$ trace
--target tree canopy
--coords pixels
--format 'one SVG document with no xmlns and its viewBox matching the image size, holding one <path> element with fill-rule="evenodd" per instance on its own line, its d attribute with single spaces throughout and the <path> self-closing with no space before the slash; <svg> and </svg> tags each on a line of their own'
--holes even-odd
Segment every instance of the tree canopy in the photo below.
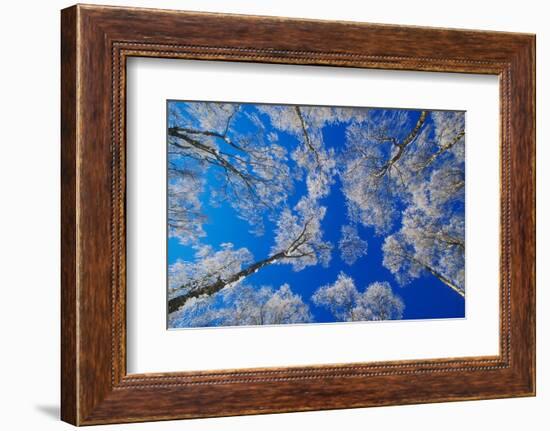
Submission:
<svg viewBox="0 0 550 431">
<path fill-rule="evenodd" d="M 465 129 L 464 112 L 368 108 L 348 108 L 203 102 L 170 102 L 168 120 L 168 236 L 185 249 L 185 257 L 173 256 L 169 269 L 168 307 L 170 327 L 299 323 L 315 321 L 316 310 L 326 310 L 334 321 L 389 320 L 403 318 L 405 303 L 395 289 L 408 286 L 416 280 L 430 280 L 464 299 L 465 294 L 464 253 L 465 166 L 464 161 Z M 308 268 L 340 268 L 332 282 L 322 284 L 310 279 L 311 288 L 281 280 L 270 285 L 255 283 L 255 274 L 272 271 L 280 265 L 297 272 L 307 272 Z M 249 233 L 258 241 L 242 244 L 210 238 L 209 210 L 221 207 L 246 225 Z M 389 275 L 362 285 L 357 284 L 353 274 L 367 270 L 374 238 L 378 247 L 374 252 Z"/>
</svg>

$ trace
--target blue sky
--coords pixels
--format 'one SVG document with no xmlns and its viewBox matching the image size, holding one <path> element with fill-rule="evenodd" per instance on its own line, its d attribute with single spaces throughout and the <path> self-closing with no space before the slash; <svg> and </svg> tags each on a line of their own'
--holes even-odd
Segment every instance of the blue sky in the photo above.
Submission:
<svg viewBox="0 0 550 431">
<path fill-rule="evenodd" d="M 394 292 L 400 296 L 405 304 L 403 319 L 456 318 L 464 317 L 465 311 L 464 300 L 431 275 L 424 275 L 403 287 L 399 286 L 393 275 L 382 264 L 382 244 L 385 237 L 375 235 L 374 228 L 359 226 L 359 235 L 368 242 L 368 253 L 350 266 L 342 261 L 336 246 L 333 251 L 330 265 L 326 268 L 316 264 L 295 273 L 290 265 L 279 264 L 269 266 L 247 278 L 247 283 L 254 286 L 269 285 L 276 288 L 285 283 L 289 284 L 293 292 L 299 294 L 309 306 L 315 322 L 331 322 L 335 320 L 326 309 L 318 307 L 311 302 L 311 296 L 320 286 L 334 282 L 342 270 L 355 280 L 357 288 L 361 293 L 371 283 L 377 281 L 386 281 L 390 283 Z M 235 209 L 225 202 L 216 207 L 211 205 L 207 191 L 201 195 L 203 211 L 208 220 L 204 227 L 206 235 L 201 242 L 219 250 L 220 244 L 230 242 L 234 244 L 236 248 L 245 247 L 249 249 L 257 260 L 267 257 L 273 244 L 273 231 L 275 227 L 272 221 L 266 220 L 265 234 L 259 237 L 252 234 L 248 223 L 237 216 Z M 340 238 L 341 226 L 348 224 L 345 199 L 342 193 L 340 181 L 337 177 L 329 195 L 321 200 L 320 204 L 327 208 L 327 213 L 321 224 L 325 239 L 336 245 Z M 194 261 L 194 251 L 193 247 L 181 245 L 177 238 L 168 238 L 168 265 L 180 260 Z M 323 128 L 322 133 L 328 148 L 332 145 L 336 150 L 345 143 L 344 125 L 330 125 Z M 293 205 L 306 193 L 305 181 L 298 182 L 288 204 Z M 297 144 L 297 138 L 288 134 L 279 132 L 279 143 L 289 149 Z M 244 122 L 233 124 L 234 130 L 246 132 L 248 125 Z M 207 175 L 208 186 L 215 186 L 215 178 L 211 175 Z M 169 102 L 184 107 L 186 102 Z M 415 125 L 413 116 L 410 125 L 407 125 L 406 130 Z M 242 109 L 254 110 L 254 105 L 249 105 Z M 456 210 L 463 211 L 463 207 Z"/>
</svg>

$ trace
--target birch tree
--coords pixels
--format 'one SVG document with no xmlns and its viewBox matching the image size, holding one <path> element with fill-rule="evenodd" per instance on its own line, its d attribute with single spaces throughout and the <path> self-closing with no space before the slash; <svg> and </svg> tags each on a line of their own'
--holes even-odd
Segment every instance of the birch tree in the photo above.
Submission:
<svg viewBox="0 0 550 431">
<path fill-rule="evenodd" d="M 363 123 L 353 122 L 346 130 L 346 147 L 341 157 L 342 169 L 340 173 L 347 202 L 350 219 L 374 228 L 379 235 L 388 235 L 399 219 L 403 206 L 408 207 L 416 190 L 429 182 L 432 192 L 432 198 L 435 202 L 436 193 L 441 193 L 441 200 L 447 200 L 450 194 L 460 194 L 464 186 L 464 139 L 465 133 L 464 114 L 460 112 L 428 112 L 373 110 L 370 117 Z"/>
<path fill-rule="evenodd" d="M 170 313 L 175 311 L 186 303 L 190 299 L 205 295 L 210 296 L 225 288 L 239 283 L 268 265 L 279 264 L 290 264 L 295 271 L 299 271 L 308 266 L 320 264 L 328 266 L 330 260 L 332 245 L 322 239 L 321 222 L 326 212 L 326 208 L 318 206 L 317 202 L 304 197 L 295 207 L 293 211 L 287 208 L 282 213 L 277 223 L 274 244 L 268 257 L 254 262 L 251 254 L 245 247 L 234 251 L 233 244 L 224 244 L 221 251 L 214 252 L 210 246 L 201 247 L 196 256 L 195 263 L 179 262 L 171 267 L 170 273 L 171 285 L 171 294 L 168 303 L 168 309 Z"/>
<path fill-rule="evenodd" d="M 182 307 L 170 315 L 170 327 L 196 327 L 219 326 L 264 325 L 293 324 L 310 322 L 312 318 L 309 308 L 303 301 L 301 297 L 293 292 L 288 284 L 283 284 L 276 290 L 268 286 L 262 286 L 258 287 L 245 284 L 239 284 L 219 292 L 213 296 L 203 296 L 191 299 Z"/>
<path fill-rule="evenodd" d="M 170 185 L 168 195 L 167 221 L 169 236 L 178 238 L 180 243 L 184 245 L 196 244 L 200 238 L 206 236 L 202 225 L 207 221 L 202 211 L 202 203 L 200 197 L 204 189 L 204 178 L 194 171 L 189 169 L 173 169 L 169 163 L 168 172 L 168 181 Z"/>
<path fill-rule="evenodd" d="M 326 107 L 279 105 L 261 105 L 258 109 L 269 117 L 271 125 L 278 130 L 292 135 L 299 141 L 299 145 L 292 151 L 291 156 L 305 177 L 309 197 L 313 199 L 318 199 L 326 196 L 329 192 L 337 172 L 336 165 L 336 155 L 333 148 L 327 148 L 322 131 L 324 126 L 349 121 L 352 115 L 348 110 Z"/>
<path fill-rule="evenodd" d="M 289 171 L 287 152 L 284 147 L 271 139 L 262 122 L 254 113 L 243 112 L 241 105 L 217 103 L 186 103 L 185 108 L 179 109 L 173 106 L 168 131 L 169 170 L 181 179 L 188 177 L 191 170 L 202 171 L 204 178 L 209 172 L 213 177 L 207 193 L 212 204 L 218 205 L 222 202 L 227 202 L 236 210 L 237 216 L 249 222 L 254 232 L 258 234 L 262 234 L 264 211 L 270 212 L 277 209 L 279 204 L 284 203 L 293 186 L 292 178 Z M 187 209 L 184 205 L 180 210 L 179 218 L 196 220 L 194 211 L 189 211 L 183 218 L 180 213 Z M 169 186 L 169 200 L 177 193 L 176 182 Z M 247 125 L 246 130 L 234 128 L 236 119 Z M 181 231 L 175 230 L 173 235 L 178 235 Z M 180 238 L 187 232 L 183 229 Z"/>
<path fill-rule="evenodd" d="M 371 118 L 362 124 L 356 123 L 348 127 L 346 148 L 342 156 L 343 168 L 341 175 L 350 219 L 369 227 L 373 227 L 378 235 L 384 235 L 384 265 L 393 273 L 400 284 L 404 285 L 424 274 L 430 274 L 460 295 L 464 297 L 464 167 L 465 124 L 463 113 L 446 111 L 411 113 L 404 111 L 373 111 Z"/>
<path fill-rule="evenodd" d="M 384 258 L 383 264 L 395 275 L 400 284 L 404 285 L 414 279 L 427 274 L 433 276 L 460 296 L 465 297 L 464 271 L 465 267 L 465 234 L 464 205 L 465 197 L 464 188 L 465 182 L 464 159 L 464 118 L 461 113 L 449 112 L 432 113 L 435 131 L 432 139 L 436 142 L 428 155 L 421 156 L 417 155 L 411 166 L 423 175 L 423 181 L 410 188 L 408 206 L 403 212 L 401 226 L 399 230 L 386 238 L 383 246 Z"/>
<path fill-rule="evenodd" d="M 401 285 L 406 285 L 412 280 L 424 275 L 432 275 L 460 296 L 465 297 L 464 274 L 464 220 L 456 216 L 447 221 L 444 225 L 423 213 L 408 210 L 404 216 L 403 227 L 396 233 L 387 237 L 384 242 L 383 249 L 384 256 L 383 265 L 391 271 Z"/>
<path fill-rule="evenodd" d="M 389 110 L 373 110 L 367 120 L 361 123 L 355 121 L 346 130 L 346 147 L 341 157 L 342 168 L 340 174 L 351 220 L 374 228 L 378 234 L 388 234 L 399 216 L 399 199 L 403 197 L 407 182 L 407 176 L 403 168 L 403 162 L 418 139 L 425 136 L 424 126 L 428 113 L 424 111 L 417 115 L 416 120 L 412 120 L 415 114 L 407 111 Z M 412 126 L 407 125 L 412 122 Z"/>
</svg>

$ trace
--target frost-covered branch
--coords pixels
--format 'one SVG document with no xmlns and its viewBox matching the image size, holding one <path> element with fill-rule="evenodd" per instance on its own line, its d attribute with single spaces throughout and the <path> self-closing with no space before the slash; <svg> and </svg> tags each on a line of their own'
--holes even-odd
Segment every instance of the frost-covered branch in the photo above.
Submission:
<svg viewBox="0 0 550 431">
<path fill-rule="evenodd" d="M 446 286 L 450 288 L 456 293 L 463 297 L 465 297 L 463 256 L 459 253 L 445 253 L 443 256 L 437 257 L 428 256 L 436 254 L 431 250 L 415 249 L 414 244 L 408 243 L 401 233 L 386 238 L 383 246 L 384 256 L 383 264 L 387 268 L 395 275 L 397 280 L 402 284 L 406 284 L 412 279 L 417 278 L 424 272 L 431 274 Z M 428 254 L 423 254 L 422 251 L 428 251 Z"/>
<path fill-rule="evenodd" d="M 203 178 L 210 173 L 213 180 L 209 181 L 208 197 L 214 206 L 227 201 L 236 211 L 238 216 L 249 223 L 254 233 L 261 234 L 265 215 L 275 212 L 278 206 L 286 201 L 288 194 L 292 192 L 293 181 L 288 164 L 287 153 L 284 147 L 268 139 L 264 124 L 252 115 L 242 110 L 240 105 L 188 102 L 181 110 L 173 109 L 168 130 L 168 140 L 170 159 L 170 169 L 175 173 L 186 170 L 190 166 L 202 173 Z M 235 128 L 236 123 L 249 125 L 246 132 Z"/>
<path fill-rule="evenodd" d="M 396 138 L 384 139 L 385 140 L 389 140 L 397 149 L 392 157 L 382 166 L 378 172 L 374 173 L 375 177 L 379 178 L 385 175 L 402 157 L 408 146 L 415 140 L 418 135 L 420 130 L 426 121 L 427 111 L 422 111 L 418 120 L 413 130 L 407 135 L 403 141 L 399 143 Z"/>
<path fill-rule="evenodd" d="M 269 256 L 253 263 L 251 253 L 246 249 L 233 250 L 233 244 L 225 244 L 223 250 L 214 253 L 210 247 L 203 247 L 197 255 L 196 263 L 181 263 L 171 271 L 172 288 L 168 306 L 169 313 L 174 312 L 192 298 L 197 298 L 203 296 L 211 296 L 227 287 L 240 283 L 248 277 L 265 267 L 276 263 L 281 264 L 290 264 L 296 272 L 308 266 L 315 265 L 319 262 L 327 266 L 330 259 L 331 247 L 330 243 L 322 241 L 321 221 L 325 213 L 325 208 L 316 206 L 315 202 L 305 199 L 298 203 L 295 209 L 296 215 L 287 208 L 282 214 L 278 222 L 274 245 Z"/>
</svg>

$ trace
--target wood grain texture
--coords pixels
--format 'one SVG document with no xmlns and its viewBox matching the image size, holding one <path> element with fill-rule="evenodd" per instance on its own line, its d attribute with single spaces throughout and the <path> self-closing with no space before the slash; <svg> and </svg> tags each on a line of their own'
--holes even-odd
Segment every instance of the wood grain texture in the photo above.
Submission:
<svg viewBox="0 0 550 431">
<path fill-rule="evenodd" d="M 244 16 L 79 5 L 62 11 L 62 419 L 75 425 L 372 406 L 535 395 L 535 182 L 534 101 L 535 39 L 533 35 Z M 501 132 L 501 303 L 500 354 L 495 357 L 442 358 L 430 360 L 258 369 L 126 375 L 125 163 L 126 143 L 125 134 L 126 58 L 136 56 L 234 61 L 493 74 L 500 76 Z"/>
</svg>

